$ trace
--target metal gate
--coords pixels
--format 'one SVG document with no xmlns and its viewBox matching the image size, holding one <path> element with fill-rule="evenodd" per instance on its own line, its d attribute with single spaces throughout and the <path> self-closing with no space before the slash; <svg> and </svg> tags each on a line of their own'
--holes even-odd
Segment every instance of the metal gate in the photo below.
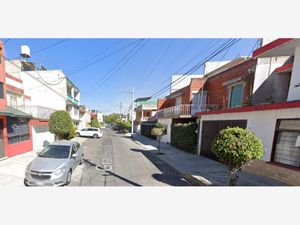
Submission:
<svg viewBox="0 0 300 225">
<path fill-rule="evenodd" d="M 201 155 L 214 160 L 217 160 L 214 154 L 211 150 L 212 144 L 216 136 L 218 135 L 219 131 L 228 127 L 240 127 L 245 129 L 247 126 L 247 120 L 221 120 L 217 121 L 203 121 L 202 126 L 202 131 L 201 144 L 200 155 Z"/>
</svg>

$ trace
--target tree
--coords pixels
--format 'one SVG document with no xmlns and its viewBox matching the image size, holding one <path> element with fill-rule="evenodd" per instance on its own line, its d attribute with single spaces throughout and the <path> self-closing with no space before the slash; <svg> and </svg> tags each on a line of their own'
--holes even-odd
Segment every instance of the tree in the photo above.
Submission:
<svg viewBox="0 0 300 225">
<path fill-rule="evenodd" d="M 97 118 L 93 118 L 91 121 L 91 127 L 99 128 L 100 127 L 99 122 Z"/>
<path fill-rule="evenodd" d="M 229 180 L 228 182 L 229 186 L 235 186 L 237 181 L 238 175 L 238 171 L 240 171 L 242 164 L 249 163 L 253 160 L 261 159 L 263 155 L 263 146 L 261 140 L 248 130 L 237 127 L 233 128 L 228 128 L 220 131 L 218 135 L 215 139 L 212 146 L 212 151 L 216 156 L 219 160 L 227 166 L 229 170 Z"/>
<path fill-rule="evenodd" d="M 107 123 L 118 124 L 121 120 L 121 118 L 120 114 L 114 113 L 113 113 L 109 115 L 105 115 L 104 118 L 104 122 Z"/>
<path fill-rule="evenodd" d="M 151 133 L 151 135 L 156 136 L 158 143 L 158 154 L 161 154 L 160 149 L 160 145 L 162 137 L 162 136 L 166 134 L 166 129 L 162 124 L 158 123 L 157 122 L 154 128 L 152 128 Z"/>
<path fill-rule="evenodd" d="M 67 139 L 73 135 L 68 135 L 73 132 L 71 131 L 74 129 L 73 122 L 70 115 L 67 111 L 60 110 L 52 113 L 49 120 L 49 130 L 50 132 L 55 134 L 59 140 L 66 139 Z"/>
</svg>

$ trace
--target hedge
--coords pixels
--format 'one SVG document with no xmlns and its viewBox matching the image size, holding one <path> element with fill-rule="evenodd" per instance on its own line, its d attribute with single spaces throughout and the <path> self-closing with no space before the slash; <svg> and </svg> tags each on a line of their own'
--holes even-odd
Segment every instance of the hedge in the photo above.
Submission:
<svg viewBox="0 0 300 225">
<path fill-rule="evenodd" d="M 152 128 L 156 127 L 156 123 L 149 123 L 143 122 L 141 125 L 141 135 L 151 138 L 156 140 L 156 136 L 152 136 L 151 133 Z"/>
<path fill-rule="evenodd" d="M 187 152 L 195 154 L 197 150 L 196 151 L 197 141 L 197 136 L 196 132 L 197 128 L 197 123 L 191 122 L 189 123 L 184 123 L 172 124 L 171 129 L 171 145 Z"/>
</svg>

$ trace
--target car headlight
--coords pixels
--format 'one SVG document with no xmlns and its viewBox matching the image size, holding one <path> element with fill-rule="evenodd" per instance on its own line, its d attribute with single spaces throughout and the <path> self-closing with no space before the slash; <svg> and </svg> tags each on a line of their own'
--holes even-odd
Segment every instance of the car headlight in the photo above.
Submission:
<svg viewBox="0 0 300 225">
<path fill-rule="evenodd" d="M 53 172 L 54 175 L 57 176 L 62 176 L 60 175 L 64 174 L 65 170 L 65 167 L 61 168 Z"/>
</svg>

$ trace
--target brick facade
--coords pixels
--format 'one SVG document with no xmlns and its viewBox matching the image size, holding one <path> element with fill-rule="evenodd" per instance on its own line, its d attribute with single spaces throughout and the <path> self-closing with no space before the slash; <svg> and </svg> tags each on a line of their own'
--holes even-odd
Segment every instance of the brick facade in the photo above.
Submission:
<svg viewBox="0 0 300 225">
<path fill-rule="evenodd" d="M 256 65 L 257 60 L 253 59 L 249 59 L 244 61 L 244 62 L 232 67 L 213 76 L 208 78 L 203 89 L 207 91 L 208 104 L 218 105 L 221 109 L 228 108 L 229 95 L 230 91 L 230 85 L 234 84 L 235 80 L 237 84 L 240 82 L 244 84 L 243 97 L 242 103 L 247 104 L 248 97 L 252 92 L 254 77 L 253 75 L 249 75 L 248 70 L 252 67 Z M 234 83 L 230 83 L 231 80 Z"/>
</svg>

